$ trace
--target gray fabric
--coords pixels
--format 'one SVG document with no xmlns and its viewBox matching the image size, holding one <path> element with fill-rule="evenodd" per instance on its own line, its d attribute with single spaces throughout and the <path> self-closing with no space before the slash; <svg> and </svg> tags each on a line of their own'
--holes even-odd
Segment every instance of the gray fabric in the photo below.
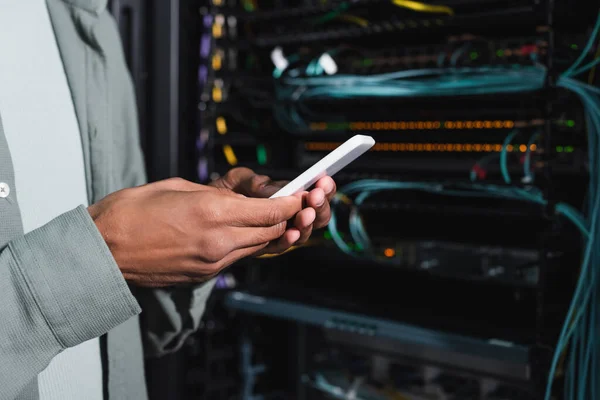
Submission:
<svg viewBox="0 0 600 400">
<path fill-rule="evenodd" d="M 7 183 L 12 190 L 9 197 L 0 200 L 0 222 L 0 249 L 4 249 L 7 243 L 13 238 L 23 234 L 23 229 L 19 207 L 17 201 L 17 194 L 18 190 L 15 186 L 14 170 L 13 168 L 12 159 L 5 136 L 3 131 L 1 114 L 0 116 L 0 182 Z M 0 334 L 0 344 L 2 341 Z"/>
<path fill-rule="evenodd" d="M 79 207 L 56 218 L 49 223 L 36 230 L 12 240 L 0 255 L 0 267 L 2 279 L 0 283 L 0 313 L 9 323 L 0 324 L 0 382 L 3 398 L 13 399 L 41 372 L 60 351 L 101 335 L 140 312 L 137 302 L 127 289 L 111 255 L 89 215 L 85 207 Z"/>
<path fill-rule="evenodd" d="M 155 301 L 147 302 L 153 291 L 128 289 L 117 276 L 116 264 L 85 209 L 80 207 L 53 220 L 36 231 L 23 236 L 10 154 L 0 125 L 0 182 L 8 182 L 12 189 L 9 198 L 0 198 L 0 315 L 3 319 L 0 329 L 0 399 L 37 400 L 37 393 L 33 390 L 36 377 L 62 349 L 108 332 L 108 380 L 110 400 L 146 399 L 140 336 L 153 337 L 147 342 L 152 355 L 174 350 L 195 327 L 214 282 L 172 292 L 177 296 L 154 296 Z M 106 0 L 46 0 L 67 76 L 79 124 L 86 171 L 87 192 L 90 203 L 96 202 L 113 191 L 145 183 L 142 154 L 140 150 L 134 94 L 114 22 L 105 9 Z M 140 296 L 139 302 L 145 314 L 157 321 L 175 321 L 168 328 L 171 333 L 163 335 L 166 329 L 159 324 L 143 325 L 141 333 L 136 315 L 140 310 L 130 292 Z M 174 297 L 187 300 L 180 302 L 190 307 L 174 307 Z"/>
<path fill-rule="evenodd" d="M 45 0 L 0 0 L 0 26 L 9 31 L 11 35 L 0 35 L 0 54 L 4 55 L 0 63 L 0 111 L 3 117 L 4 132 L 12 155 L 15 174 L 15 185 L 19 187 L 19 201 L 24 232 L 27 233 L 81 204 L 88 205 L 84 164 L 79 129 L 65 73 L 56 42 Z M 103 400 L 103 376 L 99 338 L 93 339 L 59 353 L 37 378 L 41 400 L 61 400 L 73 398 L 84 398 L 88 400 Z M 44 65 L 44 74 L 39 73 L 39 65 Z"/>
</svg>

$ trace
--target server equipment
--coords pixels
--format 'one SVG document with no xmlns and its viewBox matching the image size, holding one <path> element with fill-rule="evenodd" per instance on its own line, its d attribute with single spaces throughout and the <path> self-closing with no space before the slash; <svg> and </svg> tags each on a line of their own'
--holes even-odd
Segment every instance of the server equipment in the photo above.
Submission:
<svg viewBox="0 0 600 400">
<path fill-rule="evenodd" d="M 182 176 L 205 184 L 235 166 L 246 166 L 275 179 L 291 179 L 355 133 L 369 134 L 378 141 L 372 150 L 337 175 L 338 192 L 330 226 L 303 245 L 282 255 L 247 261 L 221 276 L 200 333 L 189 340 L 185 360 L 187 397 L 256 399 L 594 399 L 600 396 L 598 333 L 598 191 L 597 164 L 600 103 L 598 81 L 600 15 L 598 5 L 583 1 L 535 0 L 288 0 L 178 0 L 171 30 L 176 56 L 177 126 L 169 142 L 177 154 L 169 163 Z"/>
</svg>

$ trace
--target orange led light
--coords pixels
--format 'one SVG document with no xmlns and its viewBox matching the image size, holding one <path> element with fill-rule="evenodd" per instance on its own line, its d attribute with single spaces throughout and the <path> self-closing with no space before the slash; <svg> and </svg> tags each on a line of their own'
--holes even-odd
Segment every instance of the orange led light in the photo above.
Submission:
<svg viewBox="0 0 600 400">
<path fill-rule="evenodd" d="M 384 255 L 389 258 L 390 258 L 394 257 L 396 253 L 394 249 L 390 248 L 386 248 L 384 251 Z"/>
<path fill-rule="evenodd" d="M 214 102 L 221 102 L 222 100 L 223 94 L 221 88 L 214 86 L 212 92 L 212 98 Z"/>
<path fill-rule="evenodd" d="M 212 60 L 212 69 L 216 71 L 220 70 L 222 66 L 222 58 L 220 54 L 218 53 L 217 53 L 213 55 Z"/>
<path fill-rule="evenodd" d="M 476 152 L 497 153 L 502 151 L 503 145 L 498 143 L 401 143 L 379 142 L 372 147 L 371 151 L 388 152 Z M 338 142 L 305 142 L 305 149 L 309 151 L 332 151 L 342 143 Z M 517 146 L 509 145 L 505 147 L 507 152 L 519 152 L 523 153 L 527 151 L 527 145 L 519 145 Z M 528 147 L 531 151 L 535 151 L 538 147 L 534 144 Z"/>
<path fill-rule="evenodd" d="M 225 118 L 221 117 L 218 117 L 215 122 L 217 130 L 219 134 L 223 135 L 227 133 L 227 126 Z"/>
<path fill-rule="evenodd" d="M 449 130 L 458 129 L 509 129 L 514 128 L 517 124 L 520 126 L 526 126 L 532 121 L 495 120 L 449 120 L 443 121 L 421 120 L 415 121 L 356 121 L 345 123 L 333 123 L 329 124 L 325 122 L 313 122 L 308 125 L 311 131 L 334 130 L 371 131 L 422 130 L 434 130 L 445 129 Z"/>
<path fill-rule="evenodd" d="M 212 34 L 214 38 L 221 38 L 223 35 L 223 27 L 222 25 L 218 23 L 214 23 L 212 27 Z"/>
</svg>

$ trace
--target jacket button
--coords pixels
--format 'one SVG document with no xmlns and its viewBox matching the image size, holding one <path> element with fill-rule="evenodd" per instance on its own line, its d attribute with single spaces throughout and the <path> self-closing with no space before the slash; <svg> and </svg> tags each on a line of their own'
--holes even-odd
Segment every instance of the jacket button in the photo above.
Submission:
<svg viewBox="0 0 600 400">
<path fill-rule="evenodd" d="M 10 192 L 10 188 L 8 184 L 3 182 L 0 182 L 0 198 L 5 198 L 9 196 Z"/>
</svg>

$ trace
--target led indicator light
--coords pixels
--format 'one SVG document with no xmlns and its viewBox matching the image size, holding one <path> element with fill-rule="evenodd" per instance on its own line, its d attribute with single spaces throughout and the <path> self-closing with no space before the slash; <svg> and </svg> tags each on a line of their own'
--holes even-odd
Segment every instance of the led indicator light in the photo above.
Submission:
<svg viewBox="0 0 600 400">
<path fill-rule="evenodd" d="M 256 149 L 257 155 L 257 160 L 260 166 L 261 165 L 265 165 L 267 162 L 267 152 L 264 146 L 262 145 L 258 145 Z"/>
<path fill-rule="evenodd" d="M 222 117 L 218 117 L 216 120 L 216 127 L 219 134 L 223 135 L 227 133 L 227 127 L 225 119 Z"/>
</svg>

